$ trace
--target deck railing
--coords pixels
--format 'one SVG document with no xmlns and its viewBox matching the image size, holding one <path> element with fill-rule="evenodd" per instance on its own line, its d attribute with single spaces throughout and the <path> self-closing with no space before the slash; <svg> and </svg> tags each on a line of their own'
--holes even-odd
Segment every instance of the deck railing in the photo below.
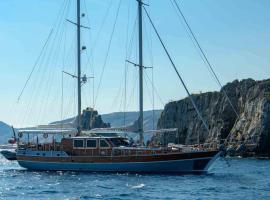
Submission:
<svg viewBox="0 0 270 200">
<path fill-rule="evenodd" d="M 105 149 L 90 149 L 85 148 L 81 149 L 71 149 L 69 153 L 68 151 L 67 153 L 72 156 L 79 156 L 77 155 L 86 156 L 131 156 L 152 155 L 156 155 L 172 153 L 176 153 L 183 152 L 183 153 L 190 152 L 217 150 L 218 148 L 218 144 L 216 143 L 203 143 L 205 144 L 183 145 L 178 145 L 176 144 L 169 147 L 116 147 Z M 34 144 L 30 143 L 20 143 L 18 146 L 19 149 L 29 149 L 39 151 L 63 151 L 63 146 L 59 143 Z"/>
</svg>

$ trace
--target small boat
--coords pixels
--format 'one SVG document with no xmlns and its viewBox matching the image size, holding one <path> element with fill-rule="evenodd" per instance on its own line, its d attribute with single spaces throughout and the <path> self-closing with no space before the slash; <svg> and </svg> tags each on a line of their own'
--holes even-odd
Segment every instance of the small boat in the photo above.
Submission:
<svg viewBox="0 0 270 200">
<path fill-rule="evenodd" d="M 1 150 L 0 153 L 8 160 L 12 161 L 13 160 L 17 160 L 16 156 L 16 152 L 15 151 L 7 150 Z"/>
<path fill-rule="evenodd" d="M 8 160 L 16 160 L 16 154 L 17 144 L 9 144 L 5 145 L 1 145 L 0 148 L 0 153 Z"/>
</svg>

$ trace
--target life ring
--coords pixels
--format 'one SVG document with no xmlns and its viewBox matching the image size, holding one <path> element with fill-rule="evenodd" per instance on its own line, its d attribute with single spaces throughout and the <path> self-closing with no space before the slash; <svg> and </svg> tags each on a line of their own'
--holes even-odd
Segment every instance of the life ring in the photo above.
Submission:
<svg viewBox="0 0 270 200">
<path fill-rule="evenodd" d="M 48 137 L 48 133 L 44 133 L 43 136 L 43 138 L 47 139 Z"/>
<path fill-rule="evenodd" d="M 21 139 L 23 137 L 23 133 L 21 132 L 19 132 L 18 135 Z"/>
</svg>

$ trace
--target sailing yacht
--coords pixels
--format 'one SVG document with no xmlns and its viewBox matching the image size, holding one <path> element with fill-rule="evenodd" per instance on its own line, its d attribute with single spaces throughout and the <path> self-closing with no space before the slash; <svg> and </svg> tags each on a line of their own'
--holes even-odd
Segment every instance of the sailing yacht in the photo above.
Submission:
<svg viewBox="0 0 270 200">
<path fill-rule="evenodd" d="M 137 65 L 139 68 L 139 105 L 140 115 L 138 120 L 140 141 L 140 145 L 133 145 L 125 138 L 113 134 L 113 130 L 107 129 L 102 131 L 105 134 L 98 134 L 101 130 L 93 130 L 87 133 L 87 134 L 81 130 L 81 87 L 82 83 L 81 70 L 81 43 L 80 39 L 81 29 L 80 16 L 81 18 L 80 5 L 80 0 L 77 0 L 77 20 L 76 24 L 77 28 L 77 66 L 78 102 L 78 106 L 77 125 L 76 129 L 45 129 L 23 130 L 18 130 L 18 147 L 16 155 L 17 162 L 24 168 L 31 170 L 73 171 L 94 172 L 109 172 L 150 173 L 203 173 L 207 172 L 212 163 L 218 158 L 220 153 L 216 147 L 202 148 L 179 147 L 179 148 L 174 147 L 144 146 L 143 115 L 143 45 L 142 15 L 144 2 L 141 0 L 137 0 L 138 4 L 139 28 L 139 60 Z"/>
</svg>

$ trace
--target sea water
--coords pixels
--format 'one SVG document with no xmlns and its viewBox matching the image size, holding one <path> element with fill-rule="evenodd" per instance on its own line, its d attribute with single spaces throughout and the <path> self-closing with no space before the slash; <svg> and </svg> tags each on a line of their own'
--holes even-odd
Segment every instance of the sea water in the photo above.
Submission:
<svg viewBox="0 0 270 200">
<path fill-rule="evenodd" d="M 20 167 L 15 160 L 11 162 L 6 160 L 0 156 L 0 199 L 37 199 L 41 200 L 46 199 L 68 200 L 87 199 L 117 199 L 121 200 L 126 199 L 134 200 L 147 199 L 210 199 L 255 199 L 259 200 L 264 199 L 270 199 L 270 160 L 247 159 L 237 158 L 224 160 L 220 159 L 214 163 L 208 174 L 204 175 L 184 175 L 180 176 L 170 175 L 149 175 L 129 174 L 87 173 L 65 172 L 38 172 L 28 171 Z"/>
</svg>

